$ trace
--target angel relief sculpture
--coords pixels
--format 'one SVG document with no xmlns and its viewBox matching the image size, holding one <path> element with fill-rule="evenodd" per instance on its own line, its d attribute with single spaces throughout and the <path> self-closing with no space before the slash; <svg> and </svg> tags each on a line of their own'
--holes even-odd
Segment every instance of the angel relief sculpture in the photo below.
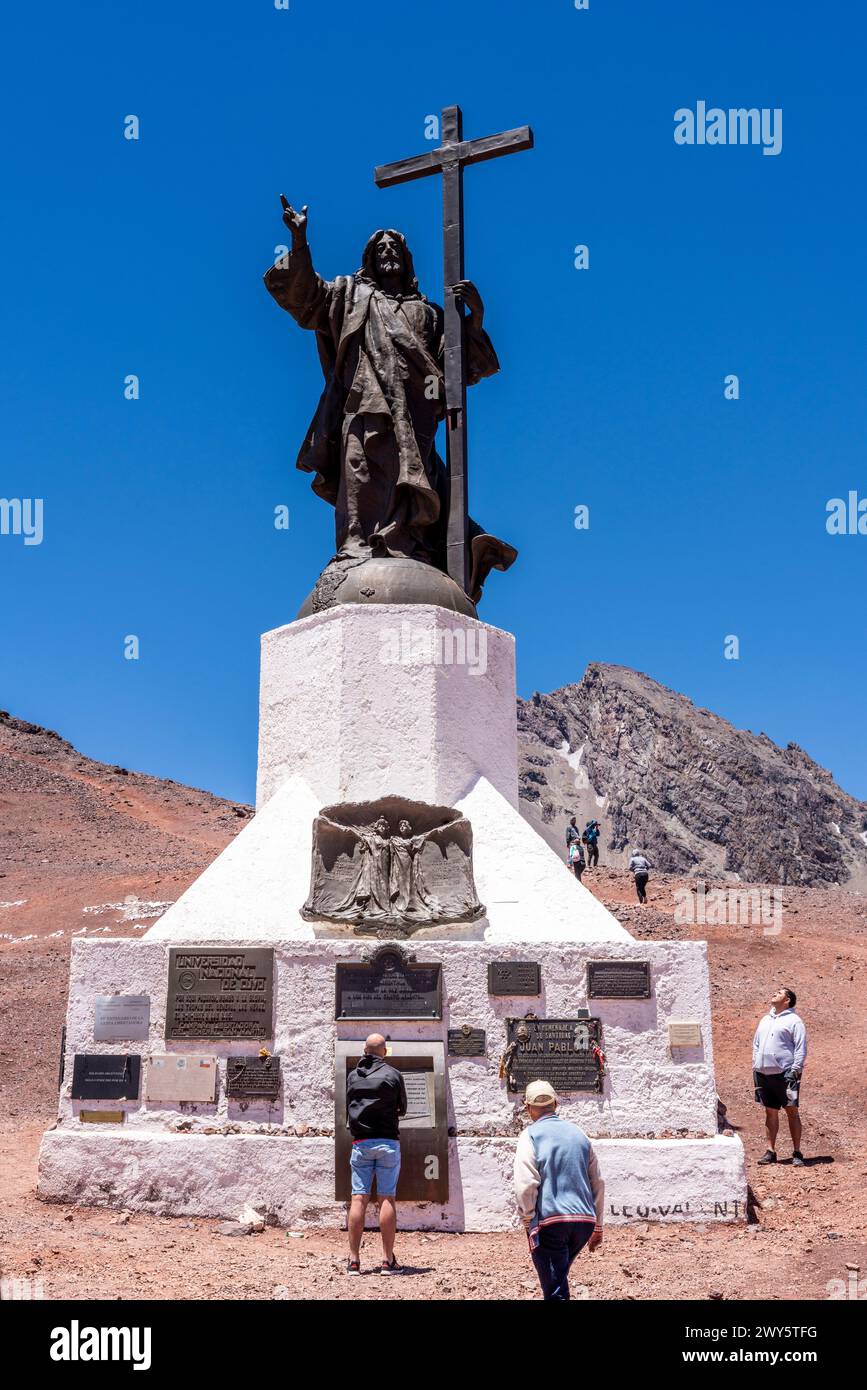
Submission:
<svg viewBox="0 0 867 1390">
<path fill-rule="evenodd" d="M 306 920 L 327 920 L 352 924 L 359 933 L 387 928 L 405 936 L 420 926 L 474 920 L 485 914 L 475 890 L 472 869 L 472 831 L 469 821 L 457 810 L 391 797 L 377 803 L 362 803 L 323 808 L 314 823 L 310 896 L 301 911 Z"/>
</svg>

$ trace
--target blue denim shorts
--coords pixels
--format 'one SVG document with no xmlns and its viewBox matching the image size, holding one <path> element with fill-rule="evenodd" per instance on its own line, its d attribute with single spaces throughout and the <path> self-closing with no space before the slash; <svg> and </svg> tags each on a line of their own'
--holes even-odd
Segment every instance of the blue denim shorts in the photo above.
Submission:
<svg viewBox="0 0 867 1390">
<path fill-rule="evenodd" d="M 350 1155 L 351 1177 L 351 1190 L 353 1195 L 370 1195 L 375 1175 L 378 1197 L 395 1197 L 401 1163 L 400 1141 L 388 1139 L 366 1139 L 353 1142 Z"/>
</svg>

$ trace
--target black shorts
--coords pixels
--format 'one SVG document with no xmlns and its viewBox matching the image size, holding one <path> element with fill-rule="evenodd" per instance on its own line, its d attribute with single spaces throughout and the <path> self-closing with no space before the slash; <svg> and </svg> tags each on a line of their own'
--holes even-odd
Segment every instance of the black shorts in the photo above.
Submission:
<svg viewBox="0 0 867 1390">
<path fill-rule="evenodd" d="M 789 1083 L 783 1073 L 768 1075 L 754 1071 L 755 1100 L 768 1109 L 778 1109 L 790 1106 L 798 1107 L 798 1098 L 793 1101 L 788 1099 L 787 1090 L 790 1084 L 796 1092 L 799 1090 L 800 1080 Z"/>
</svg>

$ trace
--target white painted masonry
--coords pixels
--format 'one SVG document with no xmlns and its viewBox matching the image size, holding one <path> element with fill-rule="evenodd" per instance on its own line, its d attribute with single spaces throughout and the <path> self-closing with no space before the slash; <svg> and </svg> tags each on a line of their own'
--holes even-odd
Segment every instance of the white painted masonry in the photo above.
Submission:
<svg viewBox="0 0 867 1390">
<path fill-rule="evenodd" d="M 564 1098 L 562 1110 L 598 1139 L 609 1220 L 736 1220 L 745 1217 L 746 1181 L 741 1140 L 718 1135 L 706 946 L 696 941 L 636 941 L 518 814 L 513 637 L 487 627 L 485 674 L 450 664 L 404 665 L 380 661 L 384 632 L 409 621 L 432 633 L 457 626 L 482 629 L 474 620 L 433 608 L 347 606 L 297 622 L 263 636 L 258 813 L 142 939 L 76 939 L 72 948 L 66 1058 L 57 1125 L 43 1137 L 38 1188 L 42 1197 L 173 1213 L 232 1216 L 248 1201 L 291 1226 L 341 1225 L 346 1209 L 334 1200 L 334 1041 L 363 1037 L 376 1024 L 334 1022 L 335 962 L 358 960 L 376 944 L 332 923 L 306 922 L 298 914 L 309 888 L 312 820 L 324 804 L 396 794 L 460 808 L 473 826 L 475 879 L 487 915 L 475 923 L 425 929 L 403 944 L 418 960 L 443 962 L 443 1019 L 379 1024 L 393 1040 L 446 1040 L 447 1029 L 468 1023 L 487 1032 L 487 1057 L 446 1057 L 451 1199 L 447 1205 L 401 1204 L 401 1225 L 444 1230 L 503 1230 L 515 1225 L 510 1176 L 515 1137 L 522 1123 L 519 1098 L 508 1094 L 497 1072 L 508 1016 L 572 1017 L 583 1006 L 601 1019 L 608 1070 L 602 1095 L 583 1093 Z M 232 944 L 274 948 L 274 1036 L 265 1042 L 281 1059 L 282 1091 L 277 1103 L 227 1101 L 224 1060 L 249 1044 L 164 1041 L 168 948 Z M 125 1123 L 109 1128 L 82 1123 L 69 1093 L 75 1052 L 123 1051 L 121 1044 L 93 1042 L 94 999 L 111 992 L 150 995 L 150 1039 L 127 1047 L 143 1054 L 209 1052 L 219 1059 L 218 1101 L 211 1104 L 86 1101 L 85 1109 L 124 1110 Z M 649 960 L 653 994 L 649 1000 L 587 1000 L 586 967 L 591 959 Z M 541 964 L 542 996 L 498 999 L 487 994 L 487 964 L 510 959 L 534 959 Z M 702 1047 L 669 1051 L 666 1025 L 673 1018 L 701 1025 Z"/>
<path fill-rule="evenodd" d="M 481 774 L 516 808 L 518 787 L 514 636 L 501 630 L 437 607 L 424 605 L 347 605 L 301 620 L 262 635 L 257 805 L 260 809 L 291 774 L 300 775 L 321 804 L 372 799 L 389 793 L 435 804 L 456 805 Z M 482 675 L 471 664 L 396 664 L 383 659 L 388 633 L 400 631 L 402 624 L 434 643 L 446 634 L 473 632 L 472 650 L 479 649 L 479 632 L 485 632 L 486 668 Z"/>
<path fill-rule="evenodd" d="M 324 922 L 319 928 L 299 916 L 310 887 L 311 826 L 322 804 L 299 776 L 293 776 L 276 792 L 233 841 L 146 934 L 144 939 L 191 943 L 206 931 L 211 943 L 259 940 L 264 944 L 293 940 L 312 940 L 319 935 L 352 937 L 351 929 Z M 475 880 L 480 899 L 487 907 L 486 917 L 474 923 L 424 929 L 413 938 L 474 939 L 493 941 L 576 940 L 633 940 L 611 913 L 582 885 L 506 799 L 484 777 L 479 777 L 467 795 L 454 804 L 469 817 L 473 830 Z"/>
<path fill-rule="evenodd" d="M 118 992 L 149 995 L 152 1001 L 148 1042 L 127 1044 L 129 1052 L 211 1053 L 222 1059 L 247 1047 L 236 1042 L 164 1041 L 168 943 L 145 939 L 84 938 L 73 943 L 67 1023 L 66 1072 L 58 1111 L 64 1125 L 76 1125 L 79 1108 L 126 1110 L 126 1128 L 170 1128 L 181 1116 L 194 1130 L 233 1123 L 246 1131 L 260 1124 L 306 1126 L 333 1133 L 333 1056 L 335 1039 L 364 1036 L 371 1026 L 333 1019 L 335 962 L 356 960 L 371 944 L 352 941 L 292 942 L 275 948 L 275 1033 L 265 1044 L 281 1057 L 285 1094 L 277 1106 L 258 1101 L 246 1110 L 226 1099 L 222 1073 L 219 1104 L 180 1107 L 140 1101 L 74 1102 L 68 1098 L 74 1052 L 118 1052 L 118 1043 L 93 1043 L 94 997 Z M 698 1136 L 716 1135 L 716 1101 L 705 945 L 697 942 L 638 942 L 631 939 L 604 947 L 604 958 L 650 960 L 654 992 L 649 1000 L 592 1000 L 592 1013 L 601 1019 L 609 1073 L 603 1095 L 584 1093 L 564 1098 L 562 1111 L 596 1135 L 651 1136 L 682 1130 Z M 394 1040 L 446 1039 L 447 1029 L 469 1021 L 488 1032 L 488 1058 L 448 1058 L 449 1122 L 461 1133 L 514 1133 L 517 1098 L 509 1095 L 495 1073 L 504 1039 L 504 1019 L 532 1010 L 541 1017 L 567 1017 L 587 1005 L 586 966 L 600 955 L 594 944 L 533 943 L 533 957 L 541 963 L 542 993 L 540 997 L 494 997 L 487 994 L 487 965 L 505 957 L 501 947 L 480 942 L 413 942 L 417 961 L 443 961 L 443 1020 L 383 1023 L 383 1030 Z M 701 1022 L 703 1048 L 668 1050 L 667 1022 L 687 1018 Z M 222 944 L 197 938 L 196 946 Z"/>
<path fill-rule="evenodd" d="M 39 1195 L 45 1200 L 71 1201 L 182 1216 L 234 1217 L 247 1202 L 268 1218 L 293 1229 L 339 1228 L 345 1224 L 345 1207 L 333 1200 L 334 1143 L 329 1137 L 296 1138 L 123 1132 L 110 1133 L 101 1128 L 93 1133 L 50 1131 L 44 1136 L 40 1156 Z M 746 1195 L 741 1141 L 719 1137 L 699 1140 L 598 1140 L 595 1144 L 606 1185 L 606 1225 L 638 1220 L 729 1222 L 744 1220 Z M 399 1229 L 502 1231 L 517 1226 L 511 1178 L 515 1139 L 490 1137 L 449 1140 L 452 1198 L 447 1206 L 400 1203 Z"/>
</svg>

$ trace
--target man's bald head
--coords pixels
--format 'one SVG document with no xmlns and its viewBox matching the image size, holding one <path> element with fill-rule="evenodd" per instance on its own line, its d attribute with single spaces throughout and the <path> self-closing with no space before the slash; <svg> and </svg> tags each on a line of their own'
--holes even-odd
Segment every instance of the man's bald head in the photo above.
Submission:
<svg viewBox="0 0 867 1390">
<path fill-rule="evenodd" d="M 387 1051 L 386 1040 L 384 1036 L 378 1033 L 373 1033 L 366 1038 L 364 1049 L 365 1054 L 384 1057 Z"/>
</svg>

